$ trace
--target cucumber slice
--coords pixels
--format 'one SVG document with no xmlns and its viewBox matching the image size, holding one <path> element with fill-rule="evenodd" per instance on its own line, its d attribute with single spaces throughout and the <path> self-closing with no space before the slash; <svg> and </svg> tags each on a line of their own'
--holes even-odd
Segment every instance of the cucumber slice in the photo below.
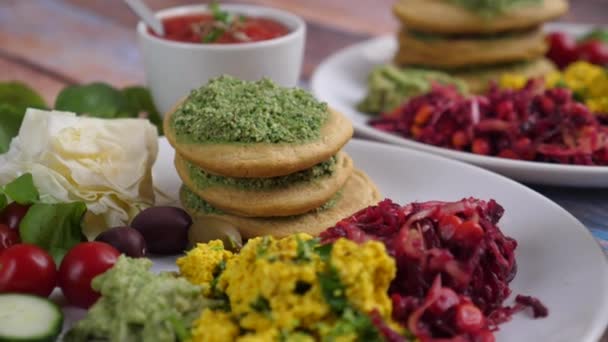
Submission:
<svg viewBox="0 0 608 342">
<path fill-rule="evenodd" d="M 47 299 L 30 295 L 18 294 L 2 294 L 0 297 L 0 342 L 36 342 L 55 341 L 61 332 L 63 321 L 63 314 L 60 308 L 55 304 Z"/>
</svg>

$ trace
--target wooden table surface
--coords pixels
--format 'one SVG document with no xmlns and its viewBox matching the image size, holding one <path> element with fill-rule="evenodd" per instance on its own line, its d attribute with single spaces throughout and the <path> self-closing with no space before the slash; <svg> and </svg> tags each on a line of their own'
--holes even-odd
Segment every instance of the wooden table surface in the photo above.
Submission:
<svg viewBox="0 0 608 342">
<path fill-rule="evenodd" d="M 121 0 L 1 0 L 0 5 L 0 80 L 20 80 L 29 84 L 42 93 L 51 104 L 59 90 L 67 84 L 82 83 L 100 80 L 119 86 L 144 83 L 144 78 L 134 30 L 136 19 Z M 309 29 L 303 77 L 308 77 L 319 62 L 335 50 L 372 36 L 394 32 L 398 24 L 392 16 L 390 8 L 394 0 L 229 0 L 225 2 L 255 3 L 282 8 L 300 15 L 307 20 Z M 570 13 L 561 20 L 605 25 L 608 12 L 608 0 L 572 0 Z M 170 0 L 146 0 L 154 10 L 189 3 L 200 3 L 200 1 Z"/>
<path fill-rule="evenodd" d="M 143 84 L 144 78 L 134 30 L 136 19 L 121 0 L 0 0 L 0 80 L 19 80 L 28 84 L 43 94 L 47 101 L 52 104 L 57 93 L 66 85 L 96 81 L 104 81 L 117 86 Z M 387 34 L 395 31 L 398 25 L 390 10 L 393 0 L 227 0 L 222 2 L 235 2 L 261 4 L 282 8 L 302 16 L 308 22 L 308 32 L 303 79 L 306 80 L 319 62 L 336 50 L 375 35 Z M 608 199 L 594 195 L 587 190 L 575 190 L 541 187 L 534 188 L 559 203 L 585 223 L 594 233 L 606 234 L 608 241 L 608 229 L 604 215 L 608 214 Z M 571 0 L 571 11 L 560 21 L 600 25 L 607 25 L 608 0 Z M 205 1 L 162 0 L 146 0 L 154 10 L 189 3 L 200 3 Z M 608 342 L 605 336 L 602 341 Z"/>
</svg>

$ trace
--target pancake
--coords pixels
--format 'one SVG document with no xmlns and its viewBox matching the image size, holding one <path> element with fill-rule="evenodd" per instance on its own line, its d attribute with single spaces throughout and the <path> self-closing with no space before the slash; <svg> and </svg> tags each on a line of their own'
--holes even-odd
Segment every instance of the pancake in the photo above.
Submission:
<svg viewBox="0 0 608 342">
<path fill-rule="evenodd" d="M 170 123 L 172 115 L 179 103 L 164 117 L 164 132 L 169 142 L 181 156 L 209 172 L 229 177 L 253 178 L 282 176 L 309 168 L 328 159 L 339 151 L 353 135 L 353 128 L 351 123 L 345 116 L 338 112 L 330 109 L 328 117 L 321 128 L 320 139 L 300 144 L 242 143 L 206 143 L 202 144 L 178 142 Z"/>
<path fill-rule="evenodd" d="M 231 226 L 237 229 L 244 239 L 252 238 L 257 236 L 272 235 L 276 237 L 284 237 L 294 233 L 303 232 L 313 235 L 317 235 L 325 229 L 334 225 L 340 220 L 353 214 L 358 211 L 371 205 L 377 204 L 381 198 L 376 187 L 363 171 L 355 170 L 340 192 L 333 205 L 323 210 L 315 210 L 303 215 L 277 218 L 246 218 L 223 213 L 215 209 L 207 207 L 207 209 L 195 208 L 191 198 L 193 194 L 183 186 L 180 192 L 180 199 L 184 207 L 199 224 L 226 226 Z"/>
<path fill-rule="evenodd" d="M 250 217 L 291 216 L 305 213 L 321 206 L 332 198 L 336 192 L 342 188 L 347 180 L 351 176 L 353 169 L 352 159 L 345 153 L 339 152 L 331 162 L 331 174 L 324 173 L 319 176 L 314 175 L 321 172 L 315 172 L 311 169 L 301 171 L 295 174 L 269 179 L 231 179 L 233 185 L 210 183 L 204 171 L 198 170 L 177 154 L 175 158 L 175 166 L 179 175 L 183 182 L 189 189 L 214 207 L 231 214 Z M 241 184 L 255 184 L 248 188 L 244 188 Z M 282 184 L 289 179 L 296 180 L 289 184 Z M 239 181 L 242 186 L 235 186 Z"/>
<path fill-rule="evenodd" d="M 568 10 L 568 2 L 564 0 L 543 0 L 540 4 L 521 5 L 494 16 L 486 17 L 444 0 L 400 0 L 393 6 L 393 11 L 397 18 L 408 28 L 424 32 L 430 32 L 448 34 L 463 34 L 472 33 L 477 34 L 492 33 L 523 29 L 536 26 L 565 14 Z"/>
<path fill-rule="evenodd" d="M 498 81 L 503 74 L 508 73 L 514 73 L 519 74 L 527 78 L 532 78 L 543 77 L 556 69 L 552 62 L 545 58 L 540 58 L 529 62 L 495 66 L 491 67 L 454 71 L 450 72 L 451 76 L 457 77 L 466 83 L 470 92 L 478 94 L 485 92 L 488 88 L 490 80 Z"/>
<path fill-rule="evenodd" d="M 395 63 L 402 66 L 407 65 L 442 68 L 458 68 L 473 65 L 490 65 L 535 59 L 543 56 L 548 49 L 543 32 L 539 27 L 525 32 L 497 36 L 491 38 L 472 36 L 461 38 L 451 38 L 443 36 L 426 36 L 404 29 L 399 34 L 399 50 L 395 57 Z"/>
</svg>

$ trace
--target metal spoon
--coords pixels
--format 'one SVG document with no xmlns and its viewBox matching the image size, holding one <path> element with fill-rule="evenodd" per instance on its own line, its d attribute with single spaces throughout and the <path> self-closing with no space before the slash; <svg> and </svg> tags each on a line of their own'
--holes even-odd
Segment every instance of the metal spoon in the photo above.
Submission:
<svg viewBox="0 0 608 342">
<path fill-rule="evenodd" d="M 160 19 L 155 16 L 153 11 L 141 0 L 124 0 L 125 2 L 136 15 L 149 27 L 159 36 L 164 36 L 164 28 Z"/>
</svg>

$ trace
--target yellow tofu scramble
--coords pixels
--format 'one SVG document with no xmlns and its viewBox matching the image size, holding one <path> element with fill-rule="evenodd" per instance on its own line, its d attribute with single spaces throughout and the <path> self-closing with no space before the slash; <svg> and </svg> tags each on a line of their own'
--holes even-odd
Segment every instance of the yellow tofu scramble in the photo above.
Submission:
<svg viewBox="0 0 608 342">
<path fill-rule="evenodd" d="M 194 323 L 191 333 L 193 342 L 234 341 L 383 341 L 382 336 L 370 317 L 371 312 L 397 331 L 401 329 L 390 321 L 392 306 L 387 290 L 396 272 L 395 262 L 386 252 L 382 242 L 370 241 L 360 245 L 343 238 L 332 244 L 321 245 L 317 239 L 305 234 L 297 234 L 278 240 L 271 237 L 261 237 L 250 240 L 237 255 L 225 250 L 221 241 L 217 240 L 198 245 L 177 261 L 181 275 L 193 284 L 202 286 L 204 295 L 216 301 L 215 305 L 205 309 Z"/>
<path fill-rule="evenodd" d="M 603 67 L 582 61 L 578 61 L 570 65 L 562 72 L 556 71 L 549 74 L 545 79 L 545 84 L 547 88 L 563 87 L 570 89 L 574 93 L 576 98 L 580 99 L 591 111 L 597 114 L 608 114 L 608 70 Z M 520 74 L 503 74 L 499 83 L 502 88 L 518 89 L 523 88 L 528 80 L 526 77 Z"/>
</svg>

